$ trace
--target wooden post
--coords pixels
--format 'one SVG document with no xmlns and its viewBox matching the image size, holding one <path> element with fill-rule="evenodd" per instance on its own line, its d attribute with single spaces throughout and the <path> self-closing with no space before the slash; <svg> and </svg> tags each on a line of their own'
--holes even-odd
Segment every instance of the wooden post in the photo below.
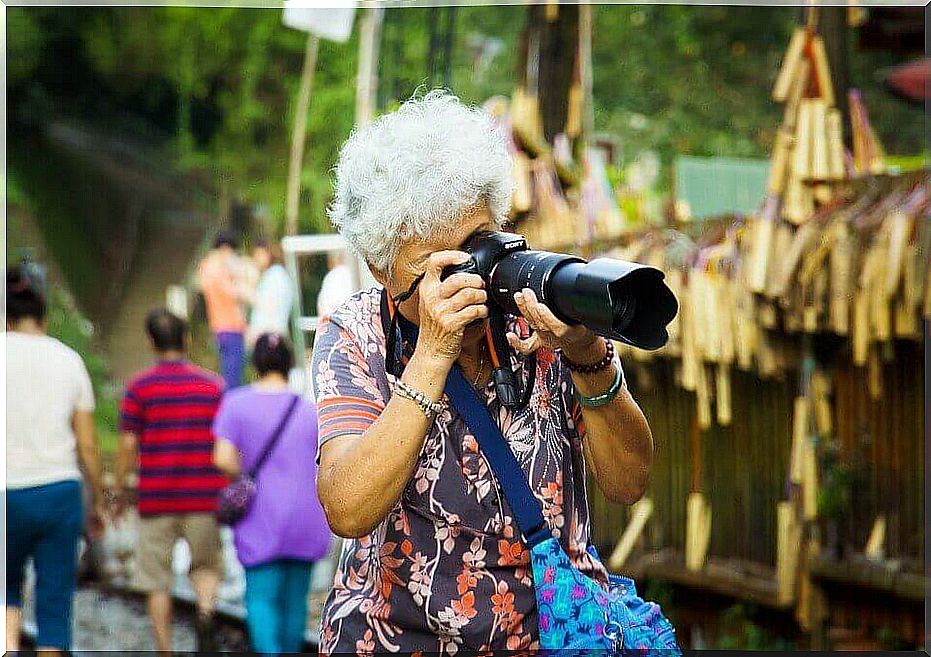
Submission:
<svg viewBox="0 0 931 657">
<path fill-rule="evenodd" d="M 319 40 L 314 34 L 308 33 L 298 97 L 295 109 L 289 164 L 289 170 L 286 195 L 286 234 L 291 235 L 298 234 L 298 221 L 300 193 L 300 181 L 303 164 L 304 147 L 306 138 L 306 124 L 319 44 Z"/>
<path fill-rule="evenodd" d="M 360 23 L 359 40 L 359 58 L 357 78 L 355 114 L 355 122 L 358 127 L 366 126 L 371 121 L 375 111 L 375 93 L 378 87 L 378 59 L 382 20 L 384 9 L 379 7 L 373 7 L 364 10 Z"/>
<path fill-rule="evenodd" d="M 452 68 L 453 46 L 455 35 L 455 23 L 457 8 L 454 3 L 446 7 L 446 18 L 445 33 L 443 39 L 443 86 L 449 90 L 452 86 Z"/>
<path fill-rule="evenodd" d="M 840 112 L 844 124 L 848 123 L 847 91 L 849 84 L 849 47 L 851 31 L 847 24 L 847 6 L 820 6 L 819 34 L 823 37 L 824 45 L 833 85 L 836 106 Z"/>
<path fill-rule="evenodd" d="M 547 6 L 534 4 L 528 7 L 528 22 L 523 42 L 525 51 L 520 59 L 526 66 L 521 76 L 529 93 L 537 92 L 543 127 L 543 138 L 551 144 L 553 137 L 564 130 L 568 111 L 568 98 L 575 62 L 573 57 L 566 54 L 578 52 L 580 4 L 557 5 L 555 18 Z"/>
<path fill-rule="evenodd" d="M 374 116 L 377 100 L 378 78 L 378 61 L 384 8 L 372 7 L 364 10 L 359 27 L 359 48 L 355 113 L 355 123 L 358 128 L 369 124 Z M 356 255 L 348 253 L 348 264 L 352 272 L 354 281 L 359 282 L 364 281 L 368 270 L 364 262 Z"/>
<path fill-rule="evenodd" d="M 581 78 L 583 99 L 582 124 L 583 138 L 587 141 L 591 140 L 594 130 L 593 85 L 592 43 L 593 29 L 593 8 L 591 4 L 584 3 L 579 5 L 579 40 L 580 74 Z"/>
</svg>

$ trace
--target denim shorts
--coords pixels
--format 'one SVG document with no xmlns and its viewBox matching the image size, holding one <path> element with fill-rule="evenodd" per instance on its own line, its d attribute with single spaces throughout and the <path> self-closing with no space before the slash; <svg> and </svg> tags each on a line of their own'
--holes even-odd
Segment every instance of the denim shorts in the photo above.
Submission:
<svg viewBox="0 0 931 657">
<path fill-rule="evenodd" d="M 69 480 L 45 485 L 21 489 L 7 489 L 6 494 L 7 536 L 7 606 L 21 607 L 24 575 L 27 562 L 31 557 L 36 572 L 35 601 L 37 632 L 36 646 L 70 650 L 72 606 L 76 580 L 78 545 L 84 527 L 81 482 Z"/>
</svg>

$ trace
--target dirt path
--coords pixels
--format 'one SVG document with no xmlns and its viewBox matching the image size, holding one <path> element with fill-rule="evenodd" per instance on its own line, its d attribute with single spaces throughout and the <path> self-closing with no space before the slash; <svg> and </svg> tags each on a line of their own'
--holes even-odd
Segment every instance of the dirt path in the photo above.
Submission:
<svg viewBox="0 0 931 657">
<path fill-rule="evenodd" d="M 149 221 L 143 227 L 136 259 L 130 272 L 123 297 L 104 337 L 104 344 L 113 378 L 123 385 L 133 373 L 149 365 L 152 359 L 144 331 L 145 316 L 152 308 L 166 305 L 166 290 L 169 285 L 185 283 L 184 278 L 204 239 L 206 228 L 196 220 L 186 221 Z"/>
<path fill-rule="evenodd" d="M 103 267 L 94 290 L 100 298 L 85 299 L 86 305 L 95 307 L 98 312 L 87 315 L 94 321 L 116 386 L 121 386 L 136 371 L 150 364 L 151 356 L 144 330 L 144 318 L 151 308 L 166 305 L 166 287 L 182 283 L 214 219 L 205 211 L 213 206 L 213 193 L 191 177 L 174 171 L 172 164 L 153 144 L 103 128 L 75 122 L 60 121 L 48 125 L 41 140 L 32 140 L 53 163 L 66 162 L 68 179 L 73 183 L 67 190 L 86 201 L 72 210 L 84 210 L 85 214 L 72 217 L 68 212 L 53 216 L 56 222 L 81 221 L 98 253 L 85 253 L 84 258 L 96 258 L 97 267 Z M 48 185 L 49 168 L 47 164 L 33 172 L 33 193 L 41 195 Z M 109 203 L 95 203 L 98 198 L 111 199 Z M 68 271 L 73 277 L 80 272 Z"/>
</svg>

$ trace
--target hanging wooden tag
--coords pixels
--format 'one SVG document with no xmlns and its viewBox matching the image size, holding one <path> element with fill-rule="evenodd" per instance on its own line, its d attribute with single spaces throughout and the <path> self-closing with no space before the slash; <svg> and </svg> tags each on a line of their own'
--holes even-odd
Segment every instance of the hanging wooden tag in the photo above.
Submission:
<svg viewBox="0 0 931 657">
<path fill-rule="evenodd" d="M 749 280 L 751 289 L 756 293 L 763 293 L 766 286 L 767 272 L 775 228 L 775 217 L 770 217 L 765 213 L 761 216 L 756 218 L 753 223 L 753 238 L 750 262 L 750 273 Z M 780 202 L 774 197 L 768 197 L 766 204 L 778 208 Z"/>
<path fill-rule="evenodd" d="M 682 387 L 689 391 L 696 391 L 698 383 L 700 359 L 696 337 L 696 323 L 695 314 L 692 302 L 693 294 L 691 293 L 692 277 L 689 276 L 688 283 L 683 289 L 683 293 L 680 299 L 680 311 L 682 338 Z"/>
<path fill-rule="evenodd" d="M 854 283 L 853 266 L 854 247 L 853 238 L 845 222 L 837 222 L 832 229 L 832 247 L 830 253 L 830 313 L 832 330 L 839 335 L 847 335 L 849 327 L 850 313 L 850 300 Z"/>
<path fill-rule="evenodd" d="M 793 152 L 791 176 L 801 181 L 811 178 L 812 116 L 813 101 L 809 99 L 801 99 L 799 107 L 799 111 Z"/>
<path fill-rule="evenodd" d="M 703 430 L 710 428 L 711 424 L 711 413 L 710 406 L 711 396 L 710 385 L 708 380 L 707 369 L 704 364 L 700 364 L 698 370 L 698 377 L 696 391 L 696 397 L 698 421 L 699 428 Z"/>
<path fill-rule="evenodd" d="M 777 505 L 777 554 L 776 558 L 777 584 L 777 599 L 780 605 L 789 605 L 794 598 L 795 594 L 800 537 L 794 505 L 791 501 L 779 501 Z"/>
<path fill-rule="evenodd" d="M 861 367 L 866 365 L 870 340 L 869 311 L 869 299 L 864 289 L 860 289 L 855 293 L 853 305 L 852 350 L 852 355 L 854 364 Z"/>
<path fill-rule="evenodd" d="M 782 126 L 793 134 L 797 125 L 798 120 L 799 106 L 801 101 L 808 89 L 811 69 L 810 65 L 807 59 L 803 59 L 799 65 L 797 78 L 793 84 L 787 100 L 784 113 Z"/>
<path fill-rule="evenodd" d="M 797 77 L 799 64 L 803 59 L 804 48 L 806 40 L 806 30 L 797 27 L 791 38 L 772 91 L 772 99 L 777 102 L 784 102 L 788 94 L 793 81 Z"/>
<path fill-rule="evenodd" d="M 716 380 L 716 403 L 717 421 L 720 426 L 729 426 L 732 418 L 731 403 L 731 379 L 730 368 L 728 364 L 722 362 L 717 365 Z"/>
<path fill-rule="evenodd" d="M 795 398 L 793 410 L 793 420 L 792 451 L 790 459 L 790 482 L 797 484 L 802 484 L 804 463 L 804 445 L 808 438 L 809 414 L 809 401 L 807 397 L 799 396 Z"/>
<path fill-rule="evenodd" d="M 885 294 L 891 297 L 896 293 L 904 266 L 907 244 L 912 232 L 912 217 L 900 210 L 895 210 L 883 221 L 889 225 L 889 248 L 885 271 Z"/>
<path fill-rule="evenodd" d="M 819 87 L 820 96 L 824 99 L 828 106 L 832 107 L 836 105 L 834 90 L 827 56 L 823 39 L 819 36 L 814 36 L 812 42 L 812 57 L 817 80 Z"/>
<path fill-rule="evenodd" d="M 781 195 L 785 188 L 786 180 L 789 167 L 789 163 L 792 152 L 792 144 L 793 136 L 787 129 L 780 129 L 777 134 L 776 140 L 774 145 L 767 185 L 768 194 Z"/>
<path fill-rule="evenodd" d="M 827 135 L 827 104 L 822 98 L 811 99 L 810 113 L 811 129 L 811 164 L 810 179 L 818 181 L 824 181 L 829 179 L 829 151 Z"/>
<path fill-rule="evenodd" d="M 803 457 L 804 466 L 802 475 L 803 479 L 803 516 L 806 521 L 812 521 L 816 519 L 818 514 L 817 502 L 818 496 L 818 476 L 817 457 L 815 447 L 813 441 L 808 437 L 804 438 Z"/>
</svg>

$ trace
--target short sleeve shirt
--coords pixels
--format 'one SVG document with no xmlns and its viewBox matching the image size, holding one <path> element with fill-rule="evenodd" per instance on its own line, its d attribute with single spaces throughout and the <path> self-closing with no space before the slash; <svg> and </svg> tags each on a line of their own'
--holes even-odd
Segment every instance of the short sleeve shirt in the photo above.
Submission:
<svg viewBox="0 0 931 657">
<path fill-rule="evenodd" d="M 236 290 L 236 281 L 237 263 L 236 256 L 228 256 L 215 252 L 207 255 L 199 266 L 199 278 L 205 300 L 209 324 L 213 332 L 243 332 L 246 327 L 244 315 Z"/>
<path fill-rule="evenodd" d="M 425 651 L 454 654 L 460 650 L 515 650 L 537 646 L 537 618 L 529 557 L 507 504 L 473 435 L 454 409 L 447 406 L 430 429 L 412 477 L 397 504 L 378 528 L 366 537 L 345 541 L 332 591 L 324 605 L 320 652 Z M 581 441 L 584 431 L 570 375 L 551 351 L 539 351 L 534 390 L 527 408 L 511 411 L 497 402 L 493 384 L 481 391 L 542 505 L 545 517 L 575 566 L 601 582 L 607 581 L 604 567 L 588 551 L 590 525 Z M 359 435 L 374 423 L 392 395 L 396 378 L 385 371 L 385 340 L 381 320 L 381 290 L 367 290 L 352 296 L 321 325 L 313 360 L 321 445 L 338 438 Z M 524 361 L 512 362 L 525 383 L 530 370 Z"/>
<path fill-rule="evenodd" d="M 223 390 L 222 380 L 214 374 L 185 361 L 164 361 L 137 375 L 128 386 L 120 407 L 120 431 L 134 433 L 138 437 L 139 457 L 138 512 L 144 516 L 161 514 L 208 513 L 216 511 L 217 493 L 228 482 L 213 465 L 214 437 L 212 427 Z"/>
<path fill-rule="evenodd" d="M 265 332 L 275 332 L 287 335 L 293 296 L 291 280 L 285 268 L 279 264 L 274 264 L 263 273 L 258 284 L 250 321 L 250 332 L 254 339 Z"/>
<path fill-rule="evenodd" d="M 81 477 L 72 422 L 75 411 L 93 411 L 95 407 L 93 389 L 88 372 L 80 356 L 58 340 L 49 336 L 8 331 L 5 335 L 6 353 L 7 423 L 6 427 L 7 459 L 7 488 L 12 489 L 38 486 Z"/>
<path fill-rule="evenodd" d="M 256 492 L 246 514 L 233 528 L 237 557 L 243 566 L 250 567 L 280 559 L 318 560 L 326 554 L 332 535 L 316 494 L 317 419 L 314 404 L 300 399 L 256 477 Z M 225 394 L 214 422 L 214 432 L 217 438 L 227 440 L 238 449 L 242 471 L 251 471 L 265 450 L 293 400 L 293 394 L 286 391 L 264 391 L 251 386 L 243 386 Z"/>
</svg>

